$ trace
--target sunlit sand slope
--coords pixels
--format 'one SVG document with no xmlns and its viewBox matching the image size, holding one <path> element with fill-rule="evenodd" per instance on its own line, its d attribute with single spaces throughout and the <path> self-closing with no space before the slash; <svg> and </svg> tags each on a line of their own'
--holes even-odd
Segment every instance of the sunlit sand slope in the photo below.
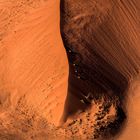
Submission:
<svg viewBox="0 0 140 140">
<path fill-rule="evenodd" d="M 34 2 L 29 5 L 28 2 L 23 1 L 19 2 L 13 2 L 9 1 L 0 3 L 1 9 L 0 17 L 1 19 L 0 23 L 1 33 L 0 64 L 1 69 L 0 74 L 0 108 L 1 106 L 0 115 L 0 120 L 4 119 L 5 121 L 0 128 L 5 129 L 10 129 L 9 126 L 11 127 L 16 124 L 16 119 L 15 120 L 15 124 L 11 124 L 10 119 L 6 118 L 6 114 L 10 115 L 14 114 L 14 118 L 18 118 L 22 117 L 18 113 L 23 113 L 25 119 L 28 115 L 33 117 L 33 111 L 36 112 L 34 115 L 39 117 L 40 116 L 50 123 L 57 125 L 60 123 L 63 111 L 67 90 L 68 68 L 66 55 L 61 38 L 60 34 L 59 23 L 59 12 L 60 14 L 59 5 L 59 0 L 53 0 L 55 1 Z M 12 13 L 5 14 L 7 11 Z M 8 120 L 8 124 L 4 123 Z M 16 116 L 15 112 L 18 114 Z M 13 9 L 15 10 L 13 13 Z M 21 127 L 22 130 L 22 124 Z"/>
</svg>

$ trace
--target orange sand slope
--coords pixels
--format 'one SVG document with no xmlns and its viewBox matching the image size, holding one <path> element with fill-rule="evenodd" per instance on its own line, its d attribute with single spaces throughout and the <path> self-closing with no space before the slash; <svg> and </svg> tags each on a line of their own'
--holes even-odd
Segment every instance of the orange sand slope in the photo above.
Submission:
<svg viewBox="0 0 140 140">
<path fill-rule="evenodd" d="M 2 19 L 0 22 L 0 26 L 3 30 L 0 32 L 3 36 L 1 39 L 1 58 L 0 63 L 1 67 L 0 78 L 1 87 L 0 87 L 2 91 L 1 96 L 2 108 L 6 107 L 7 111 L 14 111 L 18 107 L 19 101 L 26 102 L 26 105 L 30 108 L 35 109 L 41 116 L 46 118 L 50 123 L 58 124 L 62 116 L 67 89 L 68 67 L 66 54 L 64 49 L 60 35 L 59 26 L 59 1 L 55 0 L 50 3 L 49 1 L 45 3 L 40 7 L 39 6 L 34 9 L 31 7 L 24 7 L 27 5 L 23 5 L 17 2 L 10 3 L 10 1 L 6 3 L 3 2 L 0 6 L 2 10 L 1 9 L 0 18 Z M 28 8 L 28 14 L 22 13 L 23 9 L 18 11 L 18 7 Z M 5 12 L 10 12 L 15 8 L 13 14 L 6 18 Z M 11 25 L 7 23 L 10 17 L 13 17 Z M 3 28 L 3 27 L 7 27 L 4 33 Z M 17 6 L 17 9 L 14 7 Z M 15 15 L 18 14 L 18 16 Z"/>
<path fill-rule="evenodd" d="M 140 122 L 139 117 L 140 119 L 140 113 L 139 109 L 140 105 L 140 76 L 132 85 L 129 91 L 128 103 L 127 104 L 128 115 L 128 119 L 125 127 L 123 131 L 122 132 L 122 133 L 118 139 L 119 140 L 127 140 L 136 139 L 140 139 Z"/>
<path fill-rule="evenodd" d="M 67 95 L 68 77 L 68 65 L 67 58 L 60 34 L 60 29 L 59 25 L 60 19 L 60 0 L 17 0 L 19 1 L 11 0 L 0 0 L 0 68 L 1 66 L 0 75 L 0 140 L 55 140 L 65 140 L 66 138 L 71 139 L 75 130 L 79 129 L 77 136 L 82 135 L 84 140 L 88 138 L 83 133 L 86 127 L 86 134 L 91 135 L 91 125 L 93 123 L 95 123 L 95 117 L 92 121 L 93 115 L 99 111 L 99 104 L 91 106 L 91 108 L 84 113 L 77 113 L 74 117 L 70 118 L 63 127 L 56 128 L 56 126 L 61 123 L 64 109 L 65 101 Z M 132 103 L 128 105 L 131 108 L 128 114 L 128 123 L 120 137 L 114 139 L 125 140 L 138 139 L 140 136 L 138 132 L 140 131 L 140 124 L 138 119 L 140 116 L 139 109 L 140 99 L 137 93 Z M 76 120 L 79 124 L 81 118 L 84 122 L 80 125 L 75 125 L 69 126 Z M 114 115 L 114 108 L 110 107 L 110 113 Z M 92 114 L 88 116 L 89 122 L 87 120 L 87 114 Z M 139 93 L 140 91 L 138 90 L 135 92 Z M 90 124 L 86 124 L 90 122 Z"/>
</svg>

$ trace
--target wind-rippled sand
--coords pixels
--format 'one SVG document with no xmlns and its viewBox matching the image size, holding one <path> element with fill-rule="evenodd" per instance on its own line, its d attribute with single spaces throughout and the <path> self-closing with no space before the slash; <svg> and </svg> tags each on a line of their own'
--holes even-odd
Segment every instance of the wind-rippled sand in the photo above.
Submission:
<svg viewBox="0 0 140 140">
<path fill-rule="evenodd" d="M 71 65 L 68 65 L 68 60 L 67 55 L 60 31 L 60 0 L 0 0 L 0 78 L 0 140 L 69 140 L 73 139 L 76 140 L 101 139 L 103 135 L 105 140 L 111 138 L 106 134 L 111 133 L 114 137 L 110 139 L 126 140 L 136 139 L 140 138 L 140 122 L 138 118 L 140 117 L 139 106 L 140 97 L 139 94 L 140 91 L 139 86 L 139 78 L 131 86 L 128 91 L 132 95 L 128 96 L 127 115 L 127 120 L 124 128 L 119 136 L 120 137 L 115 136 L 118 121 L 121 121 L 118 115 L 122 110 L 116 111 L 117 97 L 108 99 L 106 101 L 106 96 L 97 97 L 92 100 L 89 99 L 90 94 L 81 97 L 81 95 L 77 96 L 76 88 L 72 88 L 73 93 L 76 93 L 73 97 L 73 94 L 70 101 L 67 100 L 68 95 L 67 94 L 69 89 L 68 84 L 69 70 L 71 70 Z M 134 41 L 132 45 L 138 46 L 139 40 L 138 36 L 136 34 L 128 36 Z M 103 16 L 107 14 L 103 12 L 105 8 L 96 7 L 97 16 Z M 67 107 L 66 109 L 67 102 L 72 110 L 76 111 L 76 113 L 67 113 Z M 83 14 L 78 16 L 74 17 L 74 21 L 85 16 Z M 74 85 L 82 84 L 84 83 L 73 80 Z M 121 67 L 121 70 L 127 75 L 125 72 L 125 67 Z M 96 23 L 95 29 L 101 21 Z M 103 11 L 98 15 L 98 10 Z M 117 58 L 118 54 L 114 54 L 114 57 Z M 121 17 L 119 21 L 123 21 Z M 128 35 L 131 31 L 127 31 Z M 118 58 L 119 62 L 122 58 Z M 101 41 L 104 42 L 103 37 Z M 98 30 L 97 31 L 97 38 L 98 36 Z M 106 8 L 111 5 L 107 5 Z M 78 33 L 78 29 L 75 31 Z M 83 108 L 79 108 L 80 105 Z"/>
</svg>

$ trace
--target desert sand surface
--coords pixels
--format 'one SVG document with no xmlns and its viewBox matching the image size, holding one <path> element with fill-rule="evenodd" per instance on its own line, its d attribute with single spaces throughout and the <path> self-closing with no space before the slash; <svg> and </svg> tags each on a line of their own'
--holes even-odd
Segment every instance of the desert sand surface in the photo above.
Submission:
<svg viewBox="0 0 140 140">
<path fill-rule="evenodd" d="M 136 79 L 135 81 L 130 88 L 130 92 L 129 90 L 130 96 L 129 95 L 127 103 L 128 115 L 128 119 L 125 127 L 123 131 L 122 132 L 122 133 L 118 139 L 119 140 L 124 140 L 139 139 L 140 137 L 140 123 L 139 119 L 140 115 L 139 107 L 140 103 L 140 79 Z"/>
<path fill-rule="evenodd" d="M 110 0 L 100 0 L 99 3 L 95 0 L 93 4 L 90 0 L 86 3 L 82 0 L 78 0 L 76 8 L 85 6 L 76 12 L 73 4 L 74 0 L 68 1 L 73 3 L 68 7 L 73 11 L 70 19 L 66 18 L 70 24 L 65 23 L 66 31 L 61 24 L 64 23 L 62 14 L 60 8 L 65 1 L 55 0 L 0 0 L 0 84 L 0 140 L 81 140 L 102 139 L 102 134 L 106 140 L 125 140 L 140 139 L 140 113 L 139 109 L 140 101 L 140 79 L 138 75 L 136 79 L 131 79 L 131 74 L 137 75 L 137 69 L 139 65 L 139 57 L 132 52 L 132 60 L 125 61 L 122 51 L 128 50 L 126 55 L 131 56 L 131 52 L 135 51 L 139 52 L 139 44 L 140 40 L 136 21 L 128 22 L 121 22 L 128 20 L 126 15 L 130 12 L 121 15 L 117 10 L 118 6 L 114 11 L 114 1 Z M 92 31 L 95 35 L 95 40 L 90 41 L 96 45 L 95 50 L 103 54 L 105 60 L 115 66 L 113 73 L 109 71 L 110 65 L 106 65 L 101 67 L 95 67 L 98 69 L 92 71 L 99 75 L 98 71 L 102 73 L 98 68 L 101 68 L 105 74 L 109 72 L 110 77 L 109 79 L 113 79 L 113 84 L 117 85 L 119 91 L 124 90 L 125 84 L 125 77 L 130 78 L 131 83 L 127 91 L 126 108 L 126 116 L 120 107 L 116 108 L 118 104 L 118 95 L 115 96 L 111 88 L 105 94 L 100 91 L 94 91 L 96 84 L 101 83 L 101 88 L 107 85 L 105 81 L 96 77 L 95 84 L 85 78 L 92 76 L 91 67 L 85 67 L 97 62 L 92 63 L 87 57 L 92 59 L 92 50 L 79 48 L 81 36 L 78 34 L 84 25 L 87 32 Z M 114 40 L 119 40 L 125 46 L 135 46 L 135 49 L 128 48 L 120 49 L 116 54 L 113 45 L 117 48 L 118 42 L 116 41 L 116 45 L 104 37 L 106 32 L 110 31 L 108 27 L 114 28 L 115 36 Z M 108 52 L 99 48 L 104 45 L 113 46 Z M 64 39 L 63 32 L 66 33 L 67 41 L 74 46 L 68 49 L 67 44 Z M 107 13 L 113 13 L 114 18 L 106 21 Z M 90 16 L 93 16 L 94 25 L 91 31 L 86 26 L 92 27 Z M 129 3 L 135 13 L 137 11 L 138 3 L 136 8 L 131 2 Z M 83 36 L 85 39 L 91 35 L 85 33 Z M 83 64 L 80 68 L 76 67 L 79 62 Z M 102 64 L 103 59 L 99 59 L 98 64 Z M 123 77 L 116 72 L 121 70 Z M 118 29 L 119 25 L 122 35 L 120 36 Z M 90 5 L 90 3 L 96 6 L 93 9 Z M 118 127 L 123 129 L 117 133 Z M 122 7 L 119 7 L 120 12 L 124 10 Z M 114 22 L 117 16 L 118 23 Z M 125 119 L 124 125 L 120 125 L 123 121 Z M 78 72 L 85 69 L 84 73 Z M 104 28 L 104 34 L 100 31 Z M 115 58 L 115 62 L 109 61 Z M 94 16 L 90 13 L 94 11 Z M 134 18 L 139 20 L 139 16 Z M 112 19 L 114 24 L 110 24 Z M 87 41 L 87 46 L 91 43 Z M 111 31 L 110 36 L 114 35 Z M 122 4 L 127 0 L 123 0 Z M 77 22 L 79 26 L 76 28 Z M 75 36 L 73 40 L 73 32 Z M 98 44 L 98 40 L 102 42 Z M 86 21 L 83 20 L 86 16 Z M 100 37 L 101 33 L 104 36 Z M 75 49 L 75 44 L 78 47 Z M 127 39 L 131 41 L 125 41 Z"/>
<path fill-rule="evenodd" d="M 140 24 L 139 9 L 139 1 L 133 0 L 116 0 L 118 1 L 110 0 L 93 0 L 86 1 L 86 3 L 82 0 L 72 0 L 68 1 L 66 0 L 62 0 L 61 7 L 61 32 L 63 41 L 68 55 L 69 64 L 69 70 L 68 99 L 66 103 L 66 108 L 67 116 L 75 111 L 76 113 L 75 108 L 71 108 L 71 104 L 75 102 L 78 104 L 78 99 L 83 101 L 84 99 L 85 106 L 80 105 L 80 100 L 78 105 L 76 110 L 83 110 L 89 106 L 90 102 L 87 98 L 98 102 L 97 98 L 103 97 L 103 108 L 108 104 L 106 108 L 111 108 L 111 102 L 116 111 L 116 115 L 111 115 L 115 117 L 114 118 L 113 122 L 109 123 L 110 120 L 108 118 L 108 125 L 104 119 L 106 115 L 98 118 L 93 123 L 97 122 L 93 129 L 94 138 L 100 138 L 101 134 L 104 138 L 102 139 L 134 139 L 132 138 L 139 139 L 139 132 L 134 134 L 135 128 L 139 129 L 139 124 L 136 118 L 136 117 L 132 117 L 135 111 L 137 117 L 139 117 L 138 109 L 136 109 L 139 103 L 139 99 L 136 100 L 132 93 L 139 94 L 139 90 L 134 89 L 133 91 L 129 91 L 130 87 L 133 87 L 133 84 L 138 77 L 140 70 L 140 35 L 139 28 Z M 106 112 L 105 110 L 101 110 L 102 114 Z M 88 130 L 92 127 L 85 126 Z M 112 135 L 112 138 L 107 136 L 107 134 Z M 119 133 L 117 137 L 115 137 L 115 133 Z M 95 114 L 91 110 L 91 114 Z M 86 135 L 90 137 L 90 133 Z"/>
<path fill-rule="evenodd" d="M 60 32 L 59 22 L 60 18 L 59 13 L 60 13 L 58 0 L 52 1 L 21 1 L 0 1 L 0 19 L 1 48 L 0 53 L 1 57 L 0 62 L 1 69 L 0 74 L 0 104 L 0 123 L 1 121 L 0 130 L 0 139 L 13 139 L 17 140 L 24 139 L 43 139 L 49 139 L 42 133 L 40 134 L 40 128 L 42 132 L 43 132 L 43 127 L 49 123 L 56 126 L 61 122 L 61 118 L 63 113 L 65 100 L 66 96 L 68 79 L 68 63 L 65 50 L 61 39 Z M 40 138 L 33 138 L 37 132 L 40 136 Z"/>
</svg>

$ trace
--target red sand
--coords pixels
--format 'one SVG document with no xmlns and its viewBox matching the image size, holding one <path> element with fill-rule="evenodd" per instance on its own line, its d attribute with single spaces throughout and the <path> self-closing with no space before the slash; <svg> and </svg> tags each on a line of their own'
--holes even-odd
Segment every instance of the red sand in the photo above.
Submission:
<svg viewBox="0 0 140 140">
<path fill-rule="evenodd" d="M 98 104 L 93 104 L 93 106 L 84 113 L 77 113 L 69 118 L 65 124 L 58 128 L 56 126 L 59 124 L 63 123 L 62 115 L 63 116 L 68 84 L 68 61 L 62 40 L 60 34 L 60 0 L 17 0 L 19 1 L 11 0 L 0 0 L 0 68 L 1 66 L 0 75 L 0 140 L 50 140 L 57 139 L 55 140 L 65 139 L 65 137 L 71 138 L 74 135 L 78 140 L 77 135 L 85 139 L 94 131 L 91 125 L 95 123 L 94 114 L 99 111 L 99 105 L 103 103 Z M 139 110 L 140 102 L 139 88 L 140 86 L 139 80 L 136 80 L 130 89 L 128 104 L 128 121 L 121 135 L 114 139 L 125 140 L 140 139 L 140 108 Z M 133 45 L 139 46 L 139 38 L 135 39 L 133 35 L 131 40 L 135 40 Z M 82 118 L 82 125 L 75 124 L 70 127 L 69 126 L 75 119 L 79 123 Z M 115 113 L 113 106 L 110 110 L 112 117 Z M 91 121 L 87 121 L 87 113 L 91 113 L 88 119 Z M 78 129 L 78 133 L 73 134 L 75 129 Z M 72 106 L 75 107 L 74 103 Z"/>
</svg>

